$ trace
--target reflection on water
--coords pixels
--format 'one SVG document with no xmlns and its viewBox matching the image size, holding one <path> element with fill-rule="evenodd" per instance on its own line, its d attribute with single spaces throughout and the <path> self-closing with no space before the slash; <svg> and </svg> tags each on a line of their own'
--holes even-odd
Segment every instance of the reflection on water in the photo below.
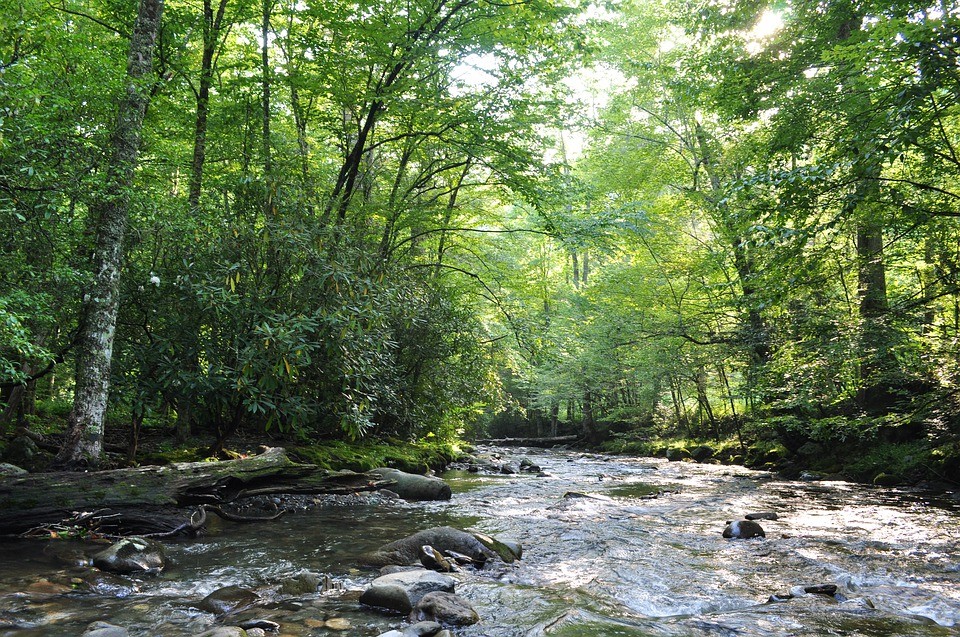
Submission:
<svg viewBox="0 0 960 637">
<path fill-rule="evenodd" d="M 956 557 L 960 542 L 960 502 L 915 491 L 881 489 L 838 482 L 784 482 L 769 474 L 739 468 L 546 452 L 503 450 L 503 454 L 528 455 L 547 475 L 490 476 L 458 472 L 447 475 L 455 495 L 450 502 L 322 507 L 261 525 L 239 525 L 214 519 L 206 537 L 168 544 L 172 566 L 159 578 L 91 577 L 85 558 L 96 548 L 68 542 L 4 541 L 0 548 L 0 635 L 78 635 L 89 622 L 101 618 L 129 628 L 131 635 L 194 635 L 215 620 L 193 606 L 209 592 L 230 583 L 268 591 L 270 584 L 303 570 L 328 573 L 341 591 L 283 600 L 259 610 L 258 616 L 279 622 L 285 635 L 329 635 L 322 621 L 335 616 L 350 620 L 350 635 L 375 635 L 404 624 L 402 619 L 361 610 L 354 597 L 376 574 L 355 569 L 357 555 L 423 528 L 447 524 L 520 541 L 525 549 L 523 561 L 487 574 L 463 575 L 457 591 L 472 602 L 483 619 L 480 625 L 456 631 L 463 636 L 633 636 L 768 635 L 933 636 L 956 634 L 960 619 L 960 570 Z M 767 539 L 725 540 L 719 535 L 726 521 L 757 511 L 776 511 L 778 520 L 762 520 Z M 804 585 L 837 584 L 837 597 L 802 594 Z M 767 603 L 773 594 L 784 595 L 785 602 Z M 5 622 L 22 628 L 4 629 Z"/>
</svg>

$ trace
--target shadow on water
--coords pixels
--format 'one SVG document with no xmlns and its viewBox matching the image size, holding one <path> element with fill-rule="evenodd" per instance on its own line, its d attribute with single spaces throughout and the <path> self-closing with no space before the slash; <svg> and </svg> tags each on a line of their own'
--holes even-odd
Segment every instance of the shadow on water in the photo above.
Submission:
<svg viewBox="0 0 960 637">
<path fill-rule="evenodd" d="M 505 455 L 526 455 L 543 468 L 544 475 L 484 475 L 456 471 L 445 475 L 455 495 L 450 502 L 325 505 L 262 525 L 240 525 L 212 519 L 207 536 L 167 544 L 171 567 L 155 578 L 92 575 L 87 557 L 97 548 L 84 543 L 7 540 L 0 547 L 0 637 L 80 635 L 88 623 L 101 618 L 126 627 L 132 636 L 192 636 L 214 625 L 214 618 L 195 606 L 210 591 L 229 584 L 255 588 L 268 597 L 279 580 L 304 570 L 328 574 L 334 591 L 280 599 L 257 610 L 260 616 L 282 624 L 281 635 L 317 637 L 336 633 L 324 623 L 333 617 L 350 623 L 349 635 L 372 636 L 404 625 L 404 619 L 360 608 L 356 596 L 377 574 L 356 568 L 359 554 L 431 526 L 473 527 L 499 537 L 515 539 L 525 547 L 523 561 L 459 577 L 458 593 L 471 601 L 483 619 L 479 625 L 455 630 L 460 637 L 768 636 L 933 637 L 956 634 L 960 618 L 960 508 L 954 498 L 916 491 L 881 489 L 839 482 L 784 482 L 771 475 L 739 468 L 530 450 L 500 450 Z M 766 539 L 724 540 L 720 534 L 725 522 L 753 511 L 777 512 L 777 520 L 763 520 Z M 804 585 L 836 584 L 838 596 L 804 594 Z M 771 595 L 780 595 L 785 601 L 768 604 Z"/>
</svg>

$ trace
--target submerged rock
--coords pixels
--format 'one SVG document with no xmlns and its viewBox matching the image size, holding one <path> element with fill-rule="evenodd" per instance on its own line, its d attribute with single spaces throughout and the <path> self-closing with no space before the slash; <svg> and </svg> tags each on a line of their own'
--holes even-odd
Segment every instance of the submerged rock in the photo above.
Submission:
<svg viewBox="0 0 960 637">
<path fill-rule="evenodd" d="M 247 637 L 246 631 L 239 627 L 235 626 L 228 626 L 230 627 L 220 626 L 201 633 L 196 636 L 199 637 Z"/>
<path fill-rule="evenodd" d="M 443 628 L 439 623 L 431 621 L 421 621 L 404 628 L 402 634 L 406 637 L 432 637 L 439 633 Z"/>
<path fill-rule="evenodd" d="M 765 537 L 765 533 L 762 527 L 756 522 L 749 520 L 732 521 L 727 525 L 722 534 L 723 538 L 742 539 L 747 539 L 757 537 Z"/>
<path fill-rule="evenodd" d="M 779 518 L 777 512 L 759 512 L 749 513 L 745 515 L 745 520 L 778 520 Z"/>
<path fill-rule="evenodd" d="M 379 577 L 372 582 L 369 588 L 364 591 L 360 598 L 360 604 L 396 611 L 402 613 L 409 613 L 424 596 L 433 592 L 453 592 L 455 585 L 455 580 L 448 576 L 424 569 L 394 573 Z"/>
<path fill-rule="evenodd" d="M 445 592 L 434 592 L 426 595 L 417 603 L 410 616 L 411 621 L 430 621 L 449 626 L 467 626 L 479 622 L 479 616 L 473 607 L 463 598 L 453 593 Z"/>
<path fill-rule="evenodd" d="M 200 602 L 198 608 L 216 615 L 224 615 L 248 608 L 259 600 L 259 595 L 253 591 L 237 586 L 231 585 L 213 591 Z"/>
<path fill-rule="evenodd" d="M 93 562 L 96 567 L 109 572 L 125 574 L 132 573 L 141 573 L 154 574 L 160 572 L 165 566 L 166 562 L 162 545 L 146 539 L 137 537 L 131 537 L 122 539 L 93 556 Z"/>
<path fill-rule="evenodd" d="M 322 577 L 314 573 L 307 572 L 303 572 L 293 576 L 282 580 L 280 584 L 280 593 L 295 596 L 315 593 L 321 585 Z"/>
<path fill-rule="evenodd" d="M 450 487 L 446 482 L 437 477 L 412 474 L 390 468 L 377 468 L 371 473 L 378 473 L 386 480 L 396 481 L 396 484 L 389 486 L 389 490 L 397 494 L 405 500 L 418 501 L 449 500 L 452 494 Z"/>
<path fill-rule="evenodd" d="M 89 625 L 81 637 L 129 637 L 128 629 L 118 626 L 102 621 L 96 621 Z"/>
</svg>

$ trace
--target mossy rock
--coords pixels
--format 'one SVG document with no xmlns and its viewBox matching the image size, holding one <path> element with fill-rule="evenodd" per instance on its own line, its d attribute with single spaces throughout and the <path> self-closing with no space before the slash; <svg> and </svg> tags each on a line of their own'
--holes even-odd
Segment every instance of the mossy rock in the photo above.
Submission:
<svg viewBox="0 0 960 637">
<path fill-rule="evenodd" d="M 903 479 L 898 475 L 882 472 L 873 477 L 872 483 L 877 486 L 896 486 L 903 483 Z"/>
<path fill-rule="evenodd" d="M 746 466 L 751 467 L 773 467 L 784 462 L 789 454 L 786 448 L 778 444 L 764 444 L 762 445 L 754 445 L 747 450 L 745 461 Z"/>
<path fill-rule="evenodd" d="M 690 450 L 690 456 L 698 462 L 704 462 L 714 457 L 716 453 L 713 447 L 706 445 L 698 445 Z"/>
<path fill-rule="evenodd" d="M 664 454 L 666 458 L 671 461 L 678 461 L 691 458 L 691 452 L 684 447 L 669 447 Z"/>
</svg>

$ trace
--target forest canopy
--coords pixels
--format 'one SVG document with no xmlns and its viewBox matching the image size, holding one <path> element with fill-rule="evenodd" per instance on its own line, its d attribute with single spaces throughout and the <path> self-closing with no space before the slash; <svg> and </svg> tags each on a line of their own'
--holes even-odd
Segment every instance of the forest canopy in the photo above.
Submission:
<svg viewBox="0 0 960 637">
<path fill-rule="evenodd" d="M 0 6 L 0 217 L 6 230 L 0 245 L 0 401 L 6 428 L 43 429 L 55 415 L 64 429 L 60 465 L 100 464 L 106 435 L 136 438 L 146 428 L 170 440 L 206 438 L 217 452 L 234 434 L 281 435 L 303 441 L 575 434 L 592 443 L 672 436 L 780 444 L 790 449 L 866 440 L 917 444 L 946 458 L 960 458 L 957 387 L 960 322 L 960 12 L 954 3 L 679 0 L 631 0 L 597 3 L 568 0 L 358 0 L 141 0 L 135 2 L 13 0 Z"/>
</svg>

